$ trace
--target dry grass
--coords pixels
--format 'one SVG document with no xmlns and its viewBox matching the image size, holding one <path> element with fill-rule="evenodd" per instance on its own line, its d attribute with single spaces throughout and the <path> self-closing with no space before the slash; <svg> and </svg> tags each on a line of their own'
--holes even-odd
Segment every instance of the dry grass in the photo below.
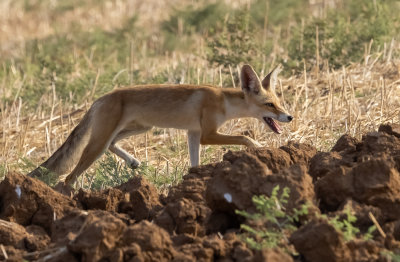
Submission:
<svg viewBox="0 0 400 262">
<path fill-rule="evenodd" d="M 221 129 L 222 133 L 231 134 L 248 133 L 266 147 L 278 147 L 290 141 L 296 141 L 310 144 L 321 150 L 329 150 L 340 136 L 347 133 L 358 138 L 365 132 L 376 130 L 381 123 L 400 123 L 400 61 L 391 57 L 392 49 L 398 49 L 399 45 L 395 43 L 377 55 L 366 53 L 363 64 L 356 64 L 337 70 L 312 71 L 280 79 L 280 92 L 286 108 L 296 117 L 292 123 L 284 125 L 284 132 L 280 135 L 273 134 L 261 121 L 253 119 L 242 119 L 229 121 Z M 37 164 L 49 157 L 63 142 L 93 101 L 93 95 L 96 89 L 96 80 L 93 86 L 87 88 L 87 103 L 80 105 L 72 104 L 59 98 L 55 87 L 39 101 L 36 111 L 32 113 L 24 112 L 24 101 L 16 95 L 12 103 L 1 101 L 0 160 L 3 174 L 10 170 L 26 172 L 22 159 L 27 159 Z M 54 33 L 55 28 L 68 32 L 71 20 L 77 21 L 87 28 L 98 26 L 108 30 L 118 27 L 122 22 L 136 12 L 143 14 L 140 23 L 154 25 L 166 16 L 167 1 L 128 2 L 122 1 L 107 1 L 93 9 L 82 7 L 64 13 L 59 17 L 51 18 L 51 7 L 42 9 L 39 13 L 25 12 L 12 1 L 3 1 L 0 5 L 0 22 L 2 29 L 0 35 L 1 51 L 2 55 L 16 58 L 24 55 L 23 45 L 32 38 L 42 38 Z M 189 162 L 186 144 L 186 135 L 184 131 L 169 129 L 154 129 L 146 134 L 136 136 L 121 142 L 122 146 L 140 159 L 155 167 L 154 175 L 170 176 L 185 172 Z M 231 76 L 221 75 L 220 68 L 210 68 L 207 61 L 200 56 L 175 52 L 166 56 L 154 58 L 143 56 L 135 60 L 132 66 L 140 70 L 145 79 L 165 71 L 173 73 L 179 65 L 188 65 L 181 72 L 181 78 L 186 83 L 213 84 L 217 86 L 229 80 Z M 205 163 L 221 160 L 227 149 L 236 149 L 240 147 L 214 146 L 203 146 L 201 155 Z M 11 88 L 20 89 L 25 78 L 15 73 L 11 86 L 0 85 L 4 97 Z M 199 54 L 205 46 L 200 38 L 197 44 Z M 189 72 L 189 68 L 197 72 L 195 79 Z M 175 75 L 169 75 L 170 79 L 175 79 Z M 171 182 L 176 182 L 179 178 L 174 178 Z M 233 75 L 238 72 L 234 68 Z"/>
<path fill-rule="evenodd" d="M 0 2 L 0 22 L 1 26 L 0 41 L 0 54 L 13 57 L 23 54 L 25 45 L 29 40 L 37 38 L 44 38 L 51 35 L 71 31 L 72 27 L 80 26 L 89 31 L 98 28 L 110 31 L 120 26 L 126 20 L 136 14 L 141 14 L 137 25 L 144 26 L 150 29 L 157 28 L 156 24 L 167 17 L 166 9 L 171 5 L 176 5 L 177 0 L 169 1 L 163 1 L 151 0 L 143 2 L 141 1 L 125 1 L 121 0 L 107 1 L 100 5 L 95 3 L 99 1 L 93 0 L 82 1 L 83 5 L 64 12 L 55 13 L 55 9 L 58 3 L 54 0 L 49 1 L 51 5 L 47 5 L 45 1 L 35 0 L 29 1 L 33 6 L 37 6 L 37 10 L 33 11 L 26 11 L 23 6 L 24 1 L 5 0 Z M 79 1 L 72 1 L 78 4 Z"/>
</svg>

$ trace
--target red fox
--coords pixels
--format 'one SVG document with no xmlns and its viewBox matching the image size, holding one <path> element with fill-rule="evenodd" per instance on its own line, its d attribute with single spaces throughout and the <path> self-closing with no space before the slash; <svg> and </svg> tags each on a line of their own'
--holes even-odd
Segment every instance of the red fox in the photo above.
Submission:
<svg viewBox="0 0 400 262">
<path fill-rule="evenodd" d="M 118 89 L 111 92 L 96 100 L 88 111 L 63 144 L 51 157 L 27 175 L 34 177 L 41 176 L 46 172 L 53 172 L 60 175 L 65 173 L 77 162 L 75 167 L 65 180 L 64 184 L 71 184 L 107 149 L 124 159 L 128 165 L 135 169 L 141 163 L 117 144 L 118 141 L 127 137 L 148 131 L 153 127 L 184 129 L 188 130 L 188 144 L 191 166 L 200 165 L 200 144 L 229 144 L 244 145 L 248 147 L 257 147 L 261 145 L 251 138 L 241 135 L 235 136 L 220 134 L 217 129 L 226 121 L 234 118 L 251 117 L 258 118 L 264 122 L 276 133 L 281 133 L 281 129 L 275 120 L 282 122 L 289 122 L 294 118 L 283 109 L 274 91 L 277 84 L 277 76 L 282 67 L 277 67 L 261 81 L 250 65 L 244 65 L 241 70 L 241 89 L 229 88 L 220 88 L 203 85 L 142 85 Z"/>
</svg>

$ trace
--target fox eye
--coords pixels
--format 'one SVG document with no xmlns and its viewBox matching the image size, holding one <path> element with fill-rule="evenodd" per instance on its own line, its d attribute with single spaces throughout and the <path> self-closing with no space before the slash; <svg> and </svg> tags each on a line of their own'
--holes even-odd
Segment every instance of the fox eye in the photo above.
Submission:
<svg viewBox="0 0 400 262">
<path fill-rule="evenodd" d="M 269 107 L 275 108 L 275 105 L 272 103 L 266 103 L 265 105 Z"/>
</svg>

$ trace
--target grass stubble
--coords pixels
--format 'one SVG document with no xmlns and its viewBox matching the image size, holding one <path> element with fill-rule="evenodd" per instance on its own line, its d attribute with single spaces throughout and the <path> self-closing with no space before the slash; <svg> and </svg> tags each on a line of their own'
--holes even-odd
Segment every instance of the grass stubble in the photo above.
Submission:
<svg viewBox="0 0 400 262">
<path fill-rule="evenodd" d="M 18 70 L 13 61 L 28 56 L 25 47 L 30 41 L 70 32 L 77 23 L 88 32 L 99 29 L 113 31 L 137 13 L 140 13 L 136 26 L 150 30 L 167 16 L 165 10 L 179 1 L 148 1 L 141 3 L 121 1 L 103 1 L 95 5 L 88 1 L 77 7 L 56 12 L 54 8 L 39 5 L 41 1 L 35 1 L 39 6 L 37 13 L 24 10 L 22 2 L 4 1 L 0 3 L 0 22 L 2 29 L 0 34 L 1 54 L 9 63 L 3 62 L 2 69 L 5 73 L 0 80 L 1 99 L 0 106 L 0 177 L 11 171 L 26 173 L 46 159 L 59 147 L 93 102 L 100 94 L 101 76 L 108 73 L 105 64 L 112 55 L 97 58 L 107 60 L 102 64 L 92 63 L 99 54 L 94 50 L 75 54 L 85 60 L 85 65 L 78 58 L 73 71 L 67 77 L 78 78 L 90 70 L 92 77 L 82 94 L 84 98 L 76 102 L 74 91 L 63 97 L 57 91 L 57 81 L 46 87 L 46 91 L 35 104 L 32 110 L 26 110 L 28 104 L 33 102 L 19 96 L 26 81 L 31 81 L 32 76 Z M 278 90 L 286 108 L 295 118 L 291 124 L 283 124 L 283 134 L 275 135 L 258 119 L 241 119 L 229 121 L 219 130 L 224 134 L 249 134 L 265 147 L 279 147 L 291 141 L 311 144 L 320 150 L 329 150 L 341 135 L 348 134 L 360 139 L 363 133 L 376 130 L 381 123 L 400 123 L 400 61 L 392 55 L 400 45 L 394 40 L 378 52 L 371 53 L 371 47 L 366 46 L 363 60 L 338 69 L 331 68 L 328 64 L 305 71 L 280 76 Z M 129 40 L 132 46 L 124 67 L 112 74 L 109 89 L 118 88 L 117 78 L 127 77 L 126 82 L 134 84 L 134 80 L 129 73 L 135 71 L 139 77 L 151 84 L 151 80 L 160 75 L 170 83 L 212 84 L 220 88 L 227 85 L 239 87 L 233 80 L 238 77 L 238 65 L 232 65 L 228 74 L 222 72 L 221 67 L 209 65 L 204 52 L 204 39 L 195 39 L 196 50 L 192 52 L 167 51 L 164 55 L 150 56 L 149 46 L 158 49 L 156 33 L 150 40 L 140 41 Z M 189 164 L 185 130 L 155 128 L 148 132 L 124 140 L 119 143 L 145 164 L 137 172 L 145 175 L 164 192 L 171 185 L 176 184 L 187 171 Z M 125 170 L 122 161 L 113 156 L 104 155 L 77 182 L 77 187 L 93 187 L 93 178 L 99 170 L 99 163 L 110 161 L 119 168 Z M 221 160 L 227 150 L 245 149 L 238 146 L 203 146 L 201 153 L 202 163 L 209 163 Z M 265 66 L 260 73 L 264 75 L 273 67 L 273 62 L 269 67 Z M 240 6 L 241 1 L 231 1 Z M 96 188 L 105 187 L 104 182 Z"/>
</svg>

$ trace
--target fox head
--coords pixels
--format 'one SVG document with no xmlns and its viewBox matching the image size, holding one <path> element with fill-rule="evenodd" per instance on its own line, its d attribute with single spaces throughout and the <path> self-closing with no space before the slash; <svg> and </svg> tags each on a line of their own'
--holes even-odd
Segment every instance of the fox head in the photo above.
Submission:
<svg viewBox="0 0 400 262">
<path fill-rule="evenodd" d="M 277 76 L 281 70 L 280 64 L 274 69 L 261 81 L 253 69 L 250 65 L 243 65 L 241 72 L 241 87 L 245 95 L 248 106 L 248 110 L 253 117 L 261 119 L 276 133 L 280 134 L 282 131 L 279 125 L 274 121 L 276 120 L 283 122 L 290 122 L 294 118 L 285 111 L 276 95 L 275 90 L 277 83 Z"/>
</svg>

